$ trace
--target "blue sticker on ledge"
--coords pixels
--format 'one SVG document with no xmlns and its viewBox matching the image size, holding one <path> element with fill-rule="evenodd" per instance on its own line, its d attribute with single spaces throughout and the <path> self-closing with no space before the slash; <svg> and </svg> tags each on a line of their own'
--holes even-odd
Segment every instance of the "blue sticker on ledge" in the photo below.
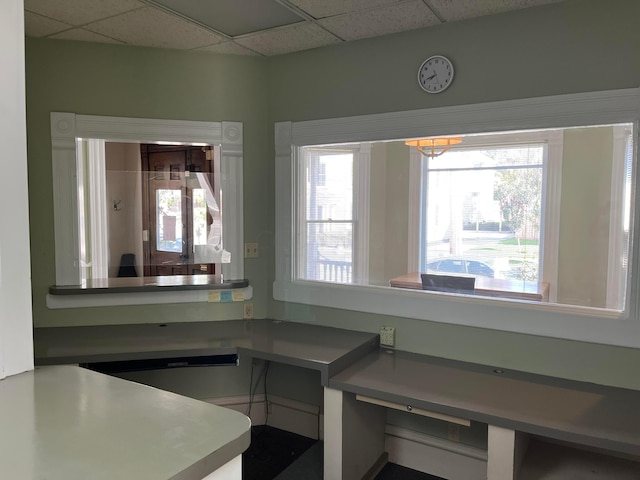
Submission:
<svg viewBox="0 0 640 480">
<path fill-rule="evenodd" d="M 220 294 L 220 301 L 221 303 L 225 303 L 232 302 L 233 300 L 231 291 L 221 291 Z"/>
</svg>

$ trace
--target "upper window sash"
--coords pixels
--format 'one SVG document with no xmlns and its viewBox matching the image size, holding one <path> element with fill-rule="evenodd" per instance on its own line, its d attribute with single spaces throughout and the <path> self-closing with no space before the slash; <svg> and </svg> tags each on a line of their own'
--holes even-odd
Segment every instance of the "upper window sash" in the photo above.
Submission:
<svg viewBox="0 0 640 480">
<path fill-rule="evenodd" d="M 540 304 L 466 296 L 425 295 L 421 292 L 375 286 L 355 285 L 339 285 L 294 279 L 291 256 L 294 251 L 293 206 L 294 171 L 300 146 L 363 142 L 457 134 L 601 125 L 631 122 L 636 125 L 640 114 L 638 89 L 627 89 L 448 107 L 352 117 L 298 122 L 280 122 L 275 125 L 276 169 L 276 278 L 274 284 L 274 298 L 279 300 L 396 316 L 615 345 L 640 347 L 640 321 L 638 309 L 639 285 L 637 280 L 639 272 L 637 235 L 631 234 L 629 281 L 624 312 L 553 304 Z M 638 225 L 638 201 L 636 197 L 632 215 L 632 224 Z M 632 187 L 633 194 L 637 173 L 635 169 Z M 633 133 L 637 140 L 637 127 Z"/>
</svg>

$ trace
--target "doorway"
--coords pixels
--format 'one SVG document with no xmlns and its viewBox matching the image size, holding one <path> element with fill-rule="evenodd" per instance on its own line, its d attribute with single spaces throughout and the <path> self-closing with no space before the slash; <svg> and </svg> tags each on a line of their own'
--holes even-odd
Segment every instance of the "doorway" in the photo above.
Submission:
<svg viewBox="0 0 640 480">
<path fill-rule="evenodd" d="M 208 146 L 141 144 L 140 149 L 143 174 L 142 179 L 142 191 L 144 276 L 192 275 L 215 274 L 215 264 L 198 261 L 195 255 L 196 245 L 206 245 L 212 218 L 207 207 L 205 189 L 202 184 L 202 178 L 206 178 L 209 185 L 214 185 L 213 176 L 214 148 Z"/>
</svg>

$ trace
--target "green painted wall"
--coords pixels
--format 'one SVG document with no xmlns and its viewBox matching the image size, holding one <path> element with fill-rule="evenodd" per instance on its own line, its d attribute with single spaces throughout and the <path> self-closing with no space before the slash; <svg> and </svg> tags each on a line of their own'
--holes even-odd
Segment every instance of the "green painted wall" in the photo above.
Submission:
<svg viewBox="0 0 640 480">
<path fill-rule="evenodd" d="M 49 115 L 51 111 L 96 115 L 210 121 L 242 121 L 244 126 L 244 169 L 245 239 L 267 245 L 271 242 L 268 220 L 269 209 L 267 175 L 268 96 L 266 63 L 264 58 L 219 55 L 61 41 L 26 39 L 26 58 L 28 156 L 34 326 L 78 325 L 90 323 L 111 324 L 145 322 L 193 321 L 242 318 L 242 304 L 188 304 L 103 308 L 48 310 L 45 302 L 48 287 L 55 283 L 54 239 L 52 197 L 51 150 Z M 267 313 L 267 258 L 263 257 L 245 261 L 245 273 L 254 286 L 254 309 L 256 317 L 265 317 Z"/>
<path fill-rule="evenodd" d="M 29 188 L 34 318 L 35 326 L 211 320 L 242 317 L 240 305 L 193 304 L 58 310 L 48 310 L 45 305 L 46 288 L 54 282 L 54 262 L 49 111 L 67 111 L 88 114 L 198 120 L 231 120 L 244 122 L 245 144 L 244 193 L 245 241 L 260 242 L 261 258 L 246 262 L 246 275 L 253 283 L 256 315 L 375 332 L 383 325 L 396 326 L 399 349 L 570 378 L 640 389 L 640 377 L 634 367 L 640 363 L 640 351 L 592 344 L 272 301 L 270 285 L 274 278 L 273 232 L 275 223 L 273 121 L 327 118 L 590 91 L 637 87 L 640 79 L 640 31 L 635 24 L 640 16 L 640 3 L 635 0 L 570 1 L 566 3 L 468 21 L 271 58 L 250 58 L 59 41 L 27 40 L 26 52 Z M 446 54 L 455 62 L 456 82 L 442 95 L 427 95 L 417 86 L 416 71 L 422 60 L 434 53 Z M 198 390 L 198 396 L 209 396 L 212 392 Z"/>
<path fill-rule="evenodd" d="M 271 83 L 270 98 L 270 122 L 308 120 L 583 92 L 637 87 L 640 82 L 640 31 L 636 24 L 640 14 L 640 2 L 633 0 L 596 1 L 584 0 L 564 3 L 477 19 L 272 58 L 269 62 Z M 614 347 L 401 318 L 272 301 L 268 311 L 275 318 L 375 332 L 383 325 L 395 326 L 399 349 L 562 377 L 640 389 L 640 378 L 636 367 L 640 362 L 640 350 Z M 426 95 L 417 85 L 416 72 L 423 59 L 436 53 L 448 55 L 454 62 L 456 77 L 451 87 L 440 95 Z M 274 275 L 272 258 L 270 278 Z"/>
</svg>

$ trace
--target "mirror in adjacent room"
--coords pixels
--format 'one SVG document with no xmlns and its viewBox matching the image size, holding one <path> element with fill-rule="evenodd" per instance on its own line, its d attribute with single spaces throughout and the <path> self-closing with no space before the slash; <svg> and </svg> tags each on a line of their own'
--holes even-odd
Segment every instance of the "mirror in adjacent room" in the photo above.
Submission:
<svg viewBox="0 0 640 480">
<path fill-rule="evenodd" d="M 437 276 L 474 278 L 474 288 L 456 293 L 460 294 L 622 311 L 625 307 L 629 261 L 632 194 L 633 123 L 581 127 L 502 132 L 341 144 L 298 146 L 294 202 L 295 280 L 427 290 L 424 279 Z"/>
</svg>

